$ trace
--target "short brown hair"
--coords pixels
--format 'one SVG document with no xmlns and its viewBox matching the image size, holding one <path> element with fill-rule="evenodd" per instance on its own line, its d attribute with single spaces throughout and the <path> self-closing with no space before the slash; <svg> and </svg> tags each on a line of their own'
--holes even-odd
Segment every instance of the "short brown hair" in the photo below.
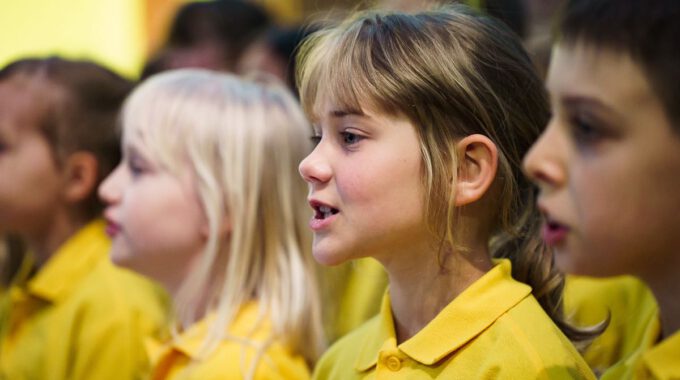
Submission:
<svg viewBox="0 0 680 380">
<path fill-rule="evenodd" d="M 560 20 L 558 41 L 567 44 L 582 43 L 596 47 L 609 49 L 631 57 L 640 67 L 655 94 L 660 100 L 668 117 L 672 124 L 676 133 L 680 133 L 680 61 L 680 2 L 676 0 L 571 0 L 565 6 Z"/>
</svg>

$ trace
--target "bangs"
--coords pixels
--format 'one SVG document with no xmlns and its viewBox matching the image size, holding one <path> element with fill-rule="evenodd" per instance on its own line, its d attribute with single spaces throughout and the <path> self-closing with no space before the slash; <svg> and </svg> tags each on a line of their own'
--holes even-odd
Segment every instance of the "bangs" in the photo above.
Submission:
<svg viewBox="0 0 680 380">
<path fill-rule="evenodd" d="M 212 123 L 205 120 L 220 120 L 212 100 L 216 98 L 217 82 L 210 74 L 192 70 L 178 70 L 173 72 L 164 73 L 151 78 L 138 87 L 125 103 L 122 115 L 123 137 L 124 142 L 134 141 L 147 149 L 152 159 L 170 171 L 174 171 L 181 166 L 182 161 L 188 158 L 187 146 L 193 146 L 195 142 L 212 139 L 210 127 Z"/>
<path fill-rule="evenodd" d="M 298 57 L 298 68 L 297 79 L 303 109 L 313 123 L 319 119 L 323 106 L 329 102 L 335 107 L 347 112 L 361 114 L 366 108 L 394 115 L 401 108 L 398 93 L 403 84 L 398 82 L 390 67 L 395 67 L 391 61 L 402 59 L 398 55 L 394 56 L 395 48 L 401 41 L 392 41 L 396 36 L 390 34 L 385 24 L 381 24 L 381 19 L 376 15 L 357 20 L 352 19 L 334 28 L 319 31 L 309 37 L 302 45 Z"/>
</svg>

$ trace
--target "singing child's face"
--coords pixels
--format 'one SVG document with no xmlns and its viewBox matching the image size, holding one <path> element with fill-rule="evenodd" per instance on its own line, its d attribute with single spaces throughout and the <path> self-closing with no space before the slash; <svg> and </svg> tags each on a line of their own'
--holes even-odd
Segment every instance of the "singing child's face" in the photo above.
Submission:
<svg viewBox="0 0 680 380">
<path fill-rule="evenodd" d="M 147 149 L 134 135 L 124 139 L 123 148 L 123 159 L 118 167 L 100 186 L 99 194 L 106 204 L 105 217 L 107 221 L 107 232 L 112 238 L 113 242 L 111 256 L 113 262 L 155 279 L 171 290 L 176 288 L 189 272 L 204 246 L 207 234 L 207 222 L 188 167 L 180 171 L 183 175 L 177 176 L 170 173 L 151 158 Z"/>
<path fill-rule="evenodd" d="M 30 84 L 23 79 L 10 79 L 0 82 L 0 233 L 15 233 L 29 239 L 44 237 L 54 220 L 54 216 L 60 202 L 61 186 L 61 173 L 58 168 L 52 149 L 46 138 L 39 130 L 39 124 L 46 111 L 45 105 L 40 102 L 41 97 L 35 83 Z"/>
<path fill-rule="evenodd" d="M 554 50 L 547 83 L 554 113 L 545 131 L 527 155 L 524 162 L 526 172 L 540 187 L 539 206 L 547 218 L 543 230 L 544 239 L 555 248 L 558 265 L 567 272 L 598 276 L 634 274 L 648 279 L 664 268 L 680 268 L 680 232 L 680 134 L 675 133 L 661 103 L 638 65 L 628 56 L 606 49 L 595 49 L 579 43 L 566 46 L 558 45 Z"/>
<path fill-rule="evenodd" d="M 329 265 L 339 264 L 351 259 L 371 256 L 383 261 L 394 259 L 401 254 L 413 254 L 428 237 L 423 220 L 424 211 L 420 148 L 417 133 L 413 125 L 404 117 L 392 117 L 366 109 L 359 113 L 341 109 L 330 101 L 322 107 L 315 133 L 320 138 L 317 146 L 300 164 L 299 171 L 309 185 L 309 202 L 314 214 L 309 224 L 313 232 L 313 253 L 318 262 Z"/>
</svg>

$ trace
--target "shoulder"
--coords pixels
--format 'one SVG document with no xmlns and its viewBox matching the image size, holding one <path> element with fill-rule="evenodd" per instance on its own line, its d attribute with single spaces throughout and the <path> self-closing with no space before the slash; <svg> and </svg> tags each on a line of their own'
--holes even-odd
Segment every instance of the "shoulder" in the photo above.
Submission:
<svg viewBox="0 0 680 380">
<path fill-rule="evenodd" d="M 194 364 L 189 373 L 191 379 L 220 379 L 247 378 L 249 374 L 253 374 L 253 379 L 297 379 L 304 380 L 310 378 L 310 369 L 302 355 L 292 350 L 282 339 L 271 339 L 271 325 L 266 321 L 256 328 L 247 332 L 232 326 L 232 333 L 221 340 L 213 350 L 200 359 L 200 346 L 207 331 L 200 337 L 195 338 L 197 350 L 193 351 Z"/>
<path fill-rule="evenodd" d="M 552 321 L 533 296 L 528 296 L 504 314 L 491 326 L 477 338 L 477 344 L 494 352 L 493 361 L 505 364 L 507 372 L 515 369 L 520 373 L 533 373 L 550 378 L 594 378 L 586 363 L 571 342 Z"/>
<path fill-rule="evenodd" d="M 81 335 L 86 339 L 91 339 L 97 336 L 129 336 L 133 336 L 137 339 L 162 335 L 167 331 L 169 314 L 169 304 L 166 296 L 160 288 L 145 278 L 115 266 L 104 256 L 96 264 L 88 275 L 84 277 L 70 296 L 60 307 L 66 313 L 73 316 L 72 322 L 77 324 Z"/>
</svg>

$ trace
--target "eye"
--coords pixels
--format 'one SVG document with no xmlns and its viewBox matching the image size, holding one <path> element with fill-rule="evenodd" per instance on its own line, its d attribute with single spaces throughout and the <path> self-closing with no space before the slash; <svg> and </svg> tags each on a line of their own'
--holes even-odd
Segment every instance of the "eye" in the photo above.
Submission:
<svg viewBox="0 0 680 380">
<path fill-rule="evenodd" d="M 346 145 L 353 145 L 357 143 L 363 139 L 363 136 L 350 132 L 345 131 L 340 133 L 342 138 L 343 143 Z"/>
<path fill-rule="evenodd" d="M 310 139 L 315 147 L 320 143 L 322 136 L 319 134 L 315 134 L 311 136 Z"/>
<path fill-rule="evenodd" d="M 599 127 L 599 125 L 588 117 L 584 117 L 581 115 L 576 115 L 571 118 L 570 123 L 572 127 L 572 133 L 577 144 L 584 146 L 591 146 L 596 144 L 605 137 L 605 133 L 603 129 Z"/>
<path fill-rule="evenodd" d="M 130 158 L 132 159 L 127 160 L 127 165 L 129 170 L 133 177 L 137 177 L 145 173 L 146 172 L 146 168 L 144 164 L 140 160 L 135 158 Z"/>
</svg>

